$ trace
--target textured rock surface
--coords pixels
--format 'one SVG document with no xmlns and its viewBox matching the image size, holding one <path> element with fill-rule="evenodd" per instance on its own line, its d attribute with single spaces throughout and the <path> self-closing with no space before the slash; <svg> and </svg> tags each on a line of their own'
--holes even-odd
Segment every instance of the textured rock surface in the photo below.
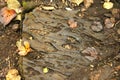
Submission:
<svg viewBox="0 0 120 80">
<path fill-rule="evenodd" d="M 98 52 L 100 56 L 100 59 L 104 59 L 108 57 L 109 56 L 113 55 L 114 51 L 112 50 L 113 48 L 117 50 L 115 51 L 118 51 L 117 44 L 113 42 L 113 39 L 107 40 L 106 40 L 109 33 L 104 32 L 104 31 L 99 33 L 93 32 L 90 28 L 91 24 L 92 25 L 91 21 L 86 20 L 82 19 L 76 15 L 78 11 L 68 11 L 59 9 L 59 10 L 48 11 L 40 10 L 38 6 L 36 9 L 35 9 L 31 12 L 26 14 L 25 17 L 23 24 L 23 39 L 27 39 L 30 43 L 33 50 L 29 55 L 23 58 L 23 66 L 24 76 L 26 80 L 34 80 L 32 79 L 41 80 L 63 80 L 67 79 L 70 80 L 74 80 L 76 76 L 78 80 L 88 80 L 90 72 L 89 67 L 88 67 L 91 63 L 82 53 L 81 55 L 81 51 L 88 47 L 95 47 Z M 78 27 L 74 28 L 70 28 L 67 22 L 70 18 L 74 18 L 75 22 L 76 20 L 78 24 Z M 49 70 L 49 72 L 45 74 L 45 73 L 42 71 L 44 67 L 47 67 Z M 85 75 L 72 76 L 79 74 L 78 70 L 79 71 Z M 111 44 L 107 44 L 108 40 Z M 31 37 L 32 37 L 32 39 L 28 39 Z M 112 47 L 107 47 L 109 45 Z M 68 77 L 71 76 L 70 78 Z"/>
</svg>

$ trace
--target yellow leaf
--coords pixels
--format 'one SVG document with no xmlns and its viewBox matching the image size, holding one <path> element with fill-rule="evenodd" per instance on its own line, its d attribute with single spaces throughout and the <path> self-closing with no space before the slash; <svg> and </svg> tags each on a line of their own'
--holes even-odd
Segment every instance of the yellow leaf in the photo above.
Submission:
<svg viewBox="0 0 120 80">
<path fill-rule="evenodd" d="M 84 1 L 82 0 L 70 0 L 71 2 L 77 4 L 78 6 Z"/>
<path fill-rule="evenodd" d="M 49 69 L 46 67 L 47 68 L 43 68 L 43 73 L 48 73 Z"/>
<path fill-rule="evenodd" d="M 22 46 L 22 40 L 20 38 L 20 40 L 16 42 L 16 46 L 18 47 Z"/>
<path fill-rule="evenodd" d="M 22 13 L 21 5 L 18 0 L 7 0 L 7 7 L 11 9 L 15 10 L 18 15 L 17 14 L 16 20 L 21 20 L 21 11 Z"/>
<path fill-rule="evenodd" d="M 30 48 L 30 45 L 28 41 L 24 41 L 24 45 L 26 49 Z"/>
<path fill-rule="evenodd" d="M 21 5 L 18 0 L 7 0 L 7 4 L 8 8 L 13 9 L 18 13 L 18 9 L 22 6 Z"/>
<path fill-rule="evenodd" d="M 20 51 L 26 51 L 26 48 L 23 46 L 19 46 L 18 49 Z"/>
<path fill-rule="evenodd" d="M 21 76 L 19 75 L 18 70 L 14 69 L 10 69 L 12 70 L 9 70 L 6 76 L 6 80 L 21 80 Z"/>
<path fill-rule="evenodd" d="M 103 8 L 108 9 L 114 8 L 113 7 L 113 3 L 111 2 L 104 2 L 103 7 Z"/>
<path fill-rule="evenodd" d="M 28 41 L 23 41 L 21 40 L 16 42 L 16 46 L 17 46 L 19 51 L 18 54 L 22 56 L 24 56 L 28 54 L 28 52 L 32 51 L 31 50 L 30 45 Z"/>
<path fill-rule="evenodd" d="M 21 14 L 18 14 L 16 18 L 16 20 L 20 20 L 20 22 L 22 18 Z"/>
<path fill-rule="evenodd" d="M 23 51 L 18 52 L 18 53 L 20 56 L 24 56 L 28 54 L 28 52 L 26 52 L 25 50 Z"/>
</svg>

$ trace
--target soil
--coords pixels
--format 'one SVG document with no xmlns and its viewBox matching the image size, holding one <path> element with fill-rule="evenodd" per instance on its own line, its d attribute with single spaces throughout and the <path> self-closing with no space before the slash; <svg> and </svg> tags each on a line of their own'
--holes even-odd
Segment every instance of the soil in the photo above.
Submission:
<svg viewBox="0 0 120 80">
<path fill-rule="evenodd" d="M 83 3 L 78 6 L 69 2 L 65 0 L 58 1 L 60 0 L 54 0 L 51 2 L 48 0 L 43 1 L 35 0 L 37 1 L 27 0 L 32 4 L 32 8 L 24 10 L 23 16 L 23 20 L 19 21 L 13 20 L 5 27 L 0 22 L 0 80 L 5 80 L 6 75 L 9 70 L 14 68 L 18 70 L 22 80 L 120 80 L 120 31 L 119 33 L 120 27 L 120 4 L 119 0 L 111 0 L 114 4 L 114 8 L 107 10 L 102 7 L 103 1 L 99 0 L 94 0 L 94 2 L 89 8 L 84 11 L 81 11 L 85 8 Z M 20 56 L 18 53 L 18 49 L 15 43 L 21 39 L 24 41 L 29 41 L 31 50 L 26 56 Z M 115 17 L 115 22 L 105 23 L 106 18 L 110 19 Z M 0 0 L 0 9 L 5 5 L 4 0 Z M 119 9 L 118 13 L 114 14 L 113 9 Z M 47 68 L 48 72 L 45 73 L 43 69 Z M 69 8 L 71 10 L 66 10 Z M 110 25 L 114 24 L 114 26 Z"/>
</svg>

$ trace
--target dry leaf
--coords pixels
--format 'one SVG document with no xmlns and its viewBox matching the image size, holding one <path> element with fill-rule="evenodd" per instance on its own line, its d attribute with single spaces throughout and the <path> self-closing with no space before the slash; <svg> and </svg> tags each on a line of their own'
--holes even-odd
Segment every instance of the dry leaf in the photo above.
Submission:
<svg viewBox="0 0 120 80">
<path fill-rule="evenodd" d="M 1 9 L 0 14 L 0 22 L 5 26 L 10 23 L 12 19 L 16 17 L 17 15 L 15 11 L 16 10 L 10 9 L 9 9 L 6 7 L 5 7 Z"/>
<path fill-rule="evenodd" d="M 9 70 L 6 76 L 6 80 L 21 80 L 21 76 L 19 75 L 18 70 L 14 69 L 10 69 L 12 70 Z"/>
<path fill-rule="evenodd" d="M 49 69 L 46 67 L 44 68 L 43 69 L 43 73 L 48 73 Z"/>
<path fill-rule="evenodd" d="M 17 15 L 16 20 L 21 20 L 21 14 L 20 14 L 22 11 L 21 5 L 18 0 L 8 0 L 6 1 L 7 3 L 7 7 L 10 9 L 12 9 L 16 11 L 16 13 L 20 15 Z"/>
<path fill-rule="evenodd" d="M 31 50 L 30 45 L 28 41 L 23 41 L 21 40 L 16 42 L 16 46 L 17 46 L 19 51 L 18 54 L 22 56 L 24 56 L 28 54 Z"/>
<path fill-rule="evenodd" d="M 13 9 L 18 13 L 19 13 L 19 9 L 21 6 L 21 5 L 18 0 L 8 0 L 6 1 L 7 3 L 7 7 L 11 9 Z"/>
<path fill-rule="evenodd" d="M 114 8 L 113 7 L 113 3 L 108 1 L 105 1 L 103 5 L 103 8 L 108 9 Z"/>
<path fill-rule="evenodd" d="M 85 8 L 89 8 L 91 5 L 92 4 L 95 2 L 92 0 L 84 0 L 84 4 Z"/>
<path fill-rule="evenodd" d="M 70 0 L 71 3 L 74 3 L 78 5 L 78 6 L 84 1 L 82 0 Z"/>
<path fill-rule="evenodd" d="M 18 0 L 6 0 L 7 6 L 7 7 L 2 8 L 2 10 L 0 12 L 0 21 L 3 25 L 4 23 L 4 27 L 5 26 L 10 23 L 12 19 L 16 17 L 16 20 L 21 20 L 21 14 L 20 14 L 19 13 L 23 12 L 22 11 L 21 7 L 20 9 L 21 5 Z M 18 16 L 17 14 L 18 14 L 19 14 Z"/>
<path fill-rule="evenodd" d="M 26 52 L 30 52 L 31 48 L 30 49 L 30 45 L 28 41 L 24 41 L 24 45 L 26 50 Z"/>
</svg>

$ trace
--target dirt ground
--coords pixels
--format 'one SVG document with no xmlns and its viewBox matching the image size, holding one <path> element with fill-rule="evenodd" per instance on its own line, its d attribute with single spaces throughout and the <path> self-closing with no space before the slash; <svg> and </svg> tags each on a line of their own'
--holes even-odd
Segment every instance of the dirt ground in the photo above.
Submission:
<svg viewBox="0 0 120 80">
<path fill-rule="evenodd" d="M 22 80 L 120 80 L 120 0 L 111 0 L 114 4 L 113 8 L 109 10 L 105 9 L 102 6 L 105 0 L 94 0 L 94 2 L 91 6 L 86 9 L 83 7 L 86 6 L 82 3 L 79 5 L 74 4 L 67 0 L 25 0 L 29 3 L 32 8 L 26 10 L 23 14 L 23 21 L 18 21 L 14 20 L 8 25 L 4 29 L 3 24 L 0 23 L 0 80 L 5 80 L 6 75 L 9 70 L 14 68 L 18 70 Z M 26 56 L 20 56 L 17 49 L 16 42 L 21 39 L 29 42 L 31 50 Z M 6 6 L 4 0 L 0 0 L 0 8 Z M 48 72 L 45 73 L 43 69 L 47 68 Z"/>
</svg>

